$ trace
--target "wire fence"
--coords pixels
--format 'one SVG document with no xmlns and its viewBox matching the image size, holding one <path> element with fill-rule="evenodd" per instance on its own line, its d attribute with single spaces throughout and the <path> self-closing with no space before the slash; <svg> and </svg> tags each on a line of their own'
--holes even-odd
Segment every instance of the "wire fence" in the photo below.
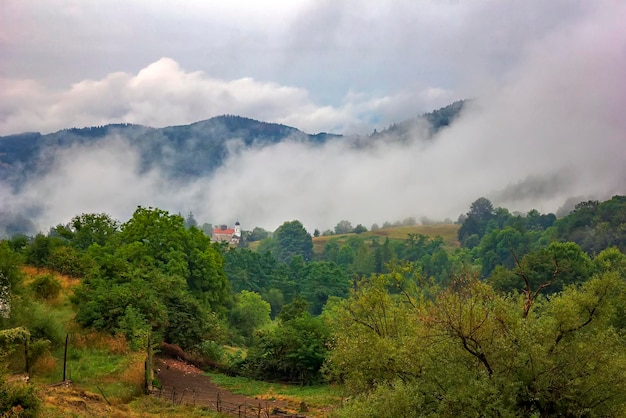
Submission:
<svg viewBox="0 0 626 418">
<path fill-rule="evenodd" d="M 182 404 L 205 407 L 221 413 L 243 418 L 273 418 L 277 417 L 288 418 L 307 418 L 303 415 L 290 413 L 277 408 L 266 401 L 253 404 L 248 402 L 238 403 L 227 401 L 221 398 L 220 392 L 202 392 L 195 389 L 185 388 L 180 388 L 168 386 L 152 390 L 152 395 L 176 404 Z"/>
</svg>

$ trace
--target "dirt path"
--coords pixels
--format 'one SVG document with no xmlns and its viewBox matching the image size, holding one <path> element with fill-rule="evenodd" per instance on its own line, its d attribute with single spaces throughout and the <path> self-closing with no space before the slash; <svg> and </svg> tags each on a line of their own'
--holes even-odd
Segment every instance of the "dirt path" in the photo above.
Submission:
<svg viewBox="0 0 626 418">
<path fill-rule="evenodd" d="M 156 375 L 161 383 L 161 390 L 154 394 L 178 403 L 182 402 L 206 407 L 239 416 L 256 417 L 306 417 L 296 413 L 293 408 L 282 401 L 253 398 L 233 393 L 218 386 L 211 381 L 210 377 L 206 376 L 201 369 L 182 361 L 162 358 L 157 360 Z"/>
</svg>

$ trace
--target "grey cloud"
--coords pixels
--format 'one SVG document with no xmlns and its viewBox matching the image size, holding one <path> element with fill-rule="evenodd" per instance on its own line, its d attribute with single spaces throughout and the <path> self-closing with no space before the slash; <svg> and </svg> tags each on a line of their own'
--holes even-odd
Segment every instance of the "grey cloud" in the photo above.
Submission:
<svg viewBox="0 0 626 418">
<path fill-rule="evenodd" d="M 183 213 L 192 210 L 199 221 L 219 222 L 240 219 L 246 227 L 261 226 L 271 230 L 286 220 L 299 219 L 309 228 L 329 229 L 341 219 L 366 225 L 410 217 L 435 219 L 456 218 L 480 195 L 512 210 L 556 211 L 569 197 L 601 198 L 612 193 L 626 194 L 626 153 L 623 85 L 626 5 L 610 1 L 568 2 L 550 2 L 431 2 L 414 2 L 354 3 L 313 3 L 289 26 L 267 34 L 269 58 L 260 64 L 269 82 L 249 77 L 217 77 L 200 65 L 190 67 L 176 57 L 97 77 L 69 88 L 54 89 L 36 81 L 10 81 L 2 85 L 2 132 L 11 131 L 20 126 L 66 126 L 124 121 L 158 125 L 190 122 L 218 114 L 233 113 L 291 125 L 310 132 L 339 130 L 367 132 L 458 99 L 460 94 L 476 98 L 453 125 L 439 133 L 433 141 L 425 143 L 417 131 L 410 142 L 376 142 L 357 147 L 345 140 L 314 147 L 292 141 L 267 148 L 235 149 L 216 175 L 183 185 L 169 183 L 157 170 L 140 177 L 135 169 L 137 163 L 122 143 L 111 142 L 108 148 L 64 152 L 50 177 L 27 186 L 28 194 L 13 197 L 31 205 L 48 195 L 42 222 L 55 223 L 84 210 L 110 211 L 124 219 L 137 204 L 152 205 Z M 96 177 L 107 180 L 101 190 L 87 187 Z M 251 59 L 233 57 L 252 72 Z"/>
</svg>

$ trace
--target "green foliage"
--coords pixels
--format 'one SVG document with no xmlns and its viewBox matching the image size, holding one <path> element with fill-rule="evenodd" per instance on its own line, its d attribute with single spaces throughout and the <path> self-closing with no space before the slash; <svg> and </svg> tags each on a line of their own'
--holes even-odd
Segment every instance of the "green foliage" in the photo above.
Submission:
<svg viewBox="0 0 626 418">
<path fill-rule="evenodd" d="M 41 406 L 41 401 L 37 396 L 35 392 L 35 386 L 31 385 L 18 384 L 10 385 L 5 382 L 3 376 L 4 372 L 0 369 L 0 416 L 5 417 L 37 417 Z"/>
<path fill-rule="evenodd" d="M 306 260 L 312 259 L 313 249 L 312 238 L 303 226 L 300 221 L 295 220 L 283 223 L 274 233 L 273 238 L 274 244 L 272 251 L 276 259 L 285 263 L 289 263 L 294 256 L 300 255 Z"/>
<path fill-rule="evenodd" d="M 264 301 L 258 293 L 243 290 L 235 296 L 235 303 L 228 315 L 230 324 L 234 329 L 243 339 L 244 344 L 250 344 L 255 331 L 270 323 L 271 306 L 268 302 Z"/>
<path fill-rule="evenodd" d="M 481 272 L 483 277 L 488 277 L 497 266 L 503 266 L 510 269 L 515 267 L 515 255 L 521 257 L 529 251 L 530 244 L 525 234 L 513 227 L 509 226 L 500 229 L 495 229 L 485 234 L 480 243 L 475 249 L 475 253 L 481 264 Z"/>
<path fill-rule="evenodd" d="M 119 227 L 119 222 L 113 219 L 108 215 L 103 213 L 99 214 L 90 213 L 88 214 L 84 213 L 73 218 L 67 226 L 58 226 L 55 231 L 61 236 L 67 239 L 78 249 L 85 250 L 91 245 L 96 244 L 103 246 L 107 244 L 117 234 Z"/>
<path fill-rule="evenodd" d="M 221 343 L 211 340 L 204 340 L 199 344 L 195 347 L 194 352 L 195 351 L 204 358 L 217 363 L 221 363 L 223 360 L 225 355 L 225 351 L 224 347 Z"/>
<path fill-rule="evenodd" d="M 43 234 L 39 233 L 35 237 L 29 246 L 26 251 L 26 259 L 27 263 L 36 267 L 43 267 L 46 265 L 49 254 L 53 245 L 53 240 Z"/>
<path fill-rule="evenodd" d="M 254 252 L 245 248 L 231 248 L 225 247 L 223 254 L 224 262 L 224 271 L 230 282 L 233 291 L 238 292 L 245 290 L 260 292 L 270 285 L 276 272 L 277 262 L 269 252 Z"/>
<path fill-rule="evenodd" d="M 17 252 L 12 249 L 7 241 L 0 241 L 0 290 L 4 287 L 8 289 L 12 289 L 13 292 L 19 290 L 23 280 L 23 274 L 20 270 L 20 265 L 22 264 L 23 260 L 22 256 Z"/>
<path fill-rule="evenodd" d="M 360 234 L 364 232 L 367 232 L 367 228 L 361 224 L 359 224 L 354 228 L 353 232 L 356 234 Z"/>
<path fill-rule="evenodd" d="M 249 350 L 246 358 L 245 367 L 252 377 L 260 378 L 266 380 L 274 380 L 306 384 L 315 383 L 321 379 L 320 371 L 326 357 L 329 334 L 328 328 L 324 325 L 320 318 L 311 316 L 307 311 L 307 307 L 300 302 L 284 307 L 276 326 L 259 331 L 253 345 Z"/>
<path fill-rule="evenodd" d="M 33 292 L 36 295 L 40 298 L 45 300 L 52 299 L 56 298 L 59 294 L 62 288 L 61 282 L 52 274 L 45 274 L 36 277 L 29 285 L 30 288 Z"/>
<path fill-rule="evenodd" d="M 588 279 L 593 271 L 592 261 L 577 244 L 570 242 L 565 243 L 553 242 L 548 246 L 531 252 L 522 257 L 519 266 L 513 266 L 508 269 L 503 264 L 495 267 L 489 281 L 498 290 L 509 292 L 522 289 L 526 286 L 524 278 L 528 280 L 530 288 L 534 290 L 543 284 L 550 284 L 544 288 L 543 293 L 548 294 L 557 292 L 570 284 L 580 284 Z M 513 251 L 509 251 L 512 257 Z"/>
<path fill-rule="evenodd" d="M 350 281 L 347 272 L 334 263 L 326 262 L 311 262 L 306 266 L 301 288 L 301 296 L 310 303 L 310 312 L 315 315 L 320 314 L 327 300 L 331 297 L 347 297 L 350 285 Z"/>
<path fill-rule="evenodd" d="M 577 204 L 573 212 L 555 223 L 556 239 L 575 242 L 586 252 L 590 254 L 598 253 L 608 247 L 615 246 L 622 252 L 626 252 L 626 196 L 615 196 L 606 202 L 588 201 Z"/>
<path fill-rule="evenodd" d="M 78 288 L 72 300 L 77 307 L 76 319 L 81 325 L 113 333 L 121 332 L 128 337 L 133 347 L 142 347 L 145 343 L 147 333 L 152 332 L 184 348 L 191 348 L 206 339 L 216 338 L 212 311 L 222 311 L 229 295 L 229 285 L 223 270 L 223 261 L 220 248 L 194 226 L 187 228 L 183 218 L 159 209 L 138 207 L 131 219 L 122 225 L 117 233 L 112 229 L 106 245 L 100 246 L 98 242 L 89 245 L 87 252 L 94 265 Z"/>
<path fill-rule="evenodd" d="M 626 411 L 626 339 L 612 326 L 624 297 L 624 281 L 614 271 L 585 280 L 581 285 L 570 285 L 548 298 L 537 298 L 528 317 L 523 315 L 523 297 L 515 295 L 504 296 L 469 274 L 458 276 L 449 287 L 433 296 L 426 286 L 393 291 L 389 285 L 397 281 L 394 274 L 374 277 L 360 286 L 350 299 L 333 310 L 333 350 L 328 361 L 328 375 L 345 383 L 356 397 L 336 416 L 622 416 Z"/>
<path fill-rule="evenodd" d="M 476 234 L 481 238 L 484 234 L 490 220 L 494 219 L 495 215 L 495 211 L 492 204 L 488 199 L 481 197 L 472 203 L 463 223 L 458 232 L 458 239 L 462 244 L 469 236 Z"/>
<path fill-rule="evenodd" d="M 8 354 L 13 349 L 15 344 L 23 344 L 30 340 L 30 333 L 27 328 L 21 327 L 0 330 L 0 348 L 2 348 L 1 355 Z"/>
<path fill-rule="evenodd" d="M 246 237 L 246 240 L 249 242 L 260 241 L 264 239 L 269 237 L 269 232 L 264 229 L 259 227 L 255 227 Z"/>
<path fill-rule="evenodd" d="M 351 222 L 347 220 L 342 220 L 335 226 L 334 231 L 336 235 L 346 234 L 354 232 L 354 228 L 352 226 Z"/>
<path fill-rule="evenodd" d="M 605 249 L 593 258 L 593 271 L 600 274 L 615 271 L 622 277 L 626 277 L 626 255 L 615 247 L 611 247 Z"/>
<path fill-rule="evenodd" d="M 73 277 L 81 277 L 85 275 L 90 265 L 90 262 L 88 258 L 82 256 L 74 247 L 67 246 L 59 246 L 51 250 L 46 260 L 46 266 L 60 273 Z"/>
<path fill-rule="evenodd" d="M 215 326 L 218 322 L 212 313 L 199 301 L 191 295 L 177 292 L 167 296 L 165 302 L 167 309 L 167 325 L 164 332 L 165 340 L 178 345 L 185 349 L 193 347 L 200 341 L 207 339 L 218 339 L 221 337 L 219 328 Z"/>
</svg>

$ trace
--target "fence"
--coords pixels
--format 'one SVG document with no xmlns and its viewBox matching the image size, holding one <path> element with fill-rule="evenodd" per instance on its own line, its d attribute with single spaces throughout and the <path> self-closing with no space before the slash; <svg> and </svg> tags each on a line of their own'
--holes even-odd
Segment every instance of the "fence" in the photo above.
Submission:
<svg viewBox="0 0 626 418">
<path fill-rule="evenodd" d="M 189 405 L 207 407 L 213 410 L 226 414 L 243 418 L 271 418 L 275 417 L 290 418 L 307 418 L 304 415 L 294 414 L 277 409 L 268 402 L 253 404 L 247 402 L 237 403 L 226 401 L 222 399 L 219 392 L 203 392 L 187 388 L 180 388 L 164 386 L 164 387 L 152 391 L 153 396 L 164 399 L 175 404 L 185 404 Z"/>
</svg>

